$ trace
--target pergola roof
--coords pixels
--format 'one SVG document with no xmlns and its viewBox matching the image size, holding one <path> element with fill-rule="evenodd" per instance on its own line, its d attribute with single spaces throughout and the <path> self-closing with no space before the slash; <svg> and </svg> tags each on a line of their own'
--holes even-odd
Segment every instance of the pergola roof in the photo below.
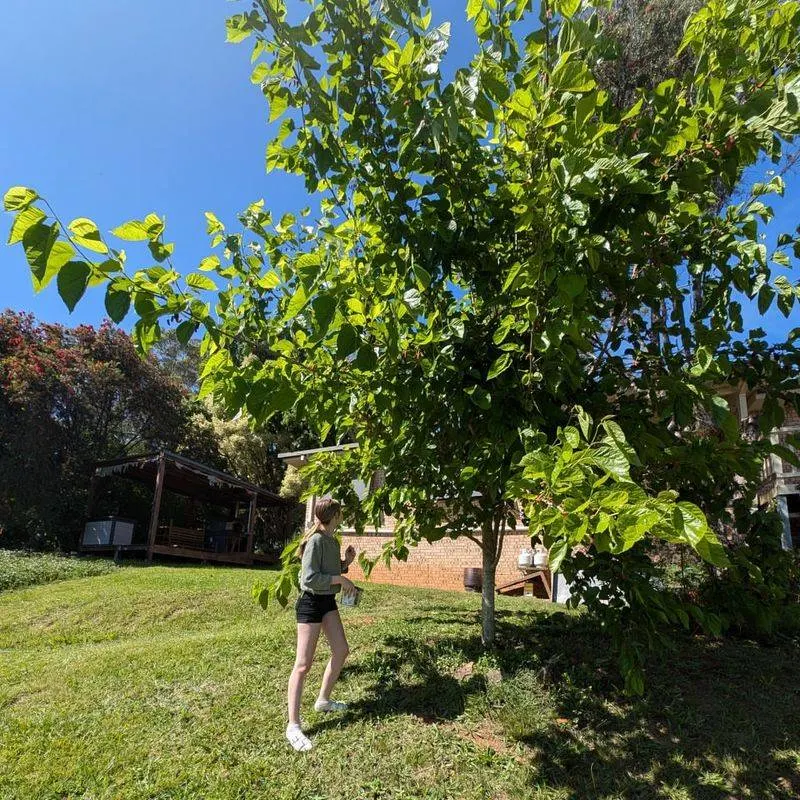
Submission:
<svg viewBox="0 0 800 800">
<path fill-rule="evenodd" d="M 271 491 L 188 458 L 168 451 L 163 451 L 143 455 L 98 462 L 95 467 L 94 476 L 105 477 L 115 475 L 150 485 L 155 482 L 160 462 L 164 460 L 164 489 L 175 493 L 215 503 L 224 504 L 240 501 L 249 501 L 255 494 L 260 507 L 284 505 L 290 503 Z"/>
<path fill-rule="evenodd" d="M 317 448 L 280 453 L 276 456 L 290 465 L 297 467 L 307 462 L 310 456 L 326 452 L 339 452 L 358 447 L 358 443 L 349 443 Z"/>
</svg>

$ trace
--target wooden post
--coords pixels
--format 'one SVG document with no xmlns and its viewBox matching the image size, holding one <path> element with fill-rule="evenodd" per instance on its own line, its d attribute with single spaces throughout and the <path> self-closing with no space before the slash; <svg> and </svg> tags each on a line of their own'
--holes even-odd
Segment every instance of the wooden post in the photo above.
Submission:
<svg viewBox="0 0 800 800">
<path fill-rule="evenodd" d="M 163 491 L 166 463 L 166 458 L 163 452 L 159 458 L 159 464 L 156 478 L 153 503 L 152 508 L 148 535 L 147 558 L 148 562 L 152 562 L 153 554 L 153 549 L 159 520 L 161 500 Z"/>
<path fill-rule="evenodd" d="M 251 497 L 248 515 L 247 532 L 247 548 L 248 562 L 252 564 L 253 562 L 254 530 L 257 506 L 257 493 L 253 492 Z"/>
<path fill-rule="evenodd" d="M 98 474 L 93 474 L 90 480 L 90 484 L 88 493 L 86 513 L 88 521 L 91 521 L 94 514 L 94 510 L 96 501 L 99 479 Z"/>
</svg>

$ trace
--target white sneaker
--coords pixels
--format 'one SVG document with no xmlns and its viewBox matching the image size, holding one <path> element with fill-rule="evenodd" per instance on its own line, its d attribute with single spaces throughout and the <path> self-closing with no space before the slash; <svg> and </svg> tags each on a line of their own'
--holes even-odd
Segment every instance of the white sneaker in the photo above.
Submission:
<svg viewBox="0 0 800 800">
<path fill-rule="evenodd" d="M 289 742 L 295 751 L 302 752 L 308 751 L 313 748 L 313 744 L 311 740 L 306 737 L 299 725 L 295 724 L 289 724 L 286 729 L 286 737 Z"/>
<path fill-rule="evenodd" d="M 347 710 L 347 704 L 339 701 L 318 699 L 317 700 L 314 705 L 315 712 L 342 712 Z"/>
</svg>

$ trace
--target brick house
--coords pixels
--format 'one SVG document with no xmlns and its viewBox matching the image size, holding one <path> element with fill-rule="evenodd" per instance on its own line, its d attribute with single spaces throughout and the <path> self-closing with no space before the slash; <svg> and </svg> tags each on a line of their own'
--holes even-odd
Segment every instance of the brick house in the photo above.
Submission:
<svg viewBox="0 0 800 800">
<path fill-rule="evenodd" d="M 409 549 L 407 562 L 393 561 L 389 569 L 380 561 L 372 571 L 371 580 L 380 583 L 427 588 L 464 590 L 464 569 L 482 567 L 481 551 L 475 542 L 463 536 L 454 540 L 446 538 L 432 544 L 424 541 Z M 521 551 L 531 546 L 531 538 L 526 526 L 521 524 L 515 530 L 506 532 L 500 561 L 497 567 L 496 582 L 498 586 L 521 578 L 517 560 Z M 370 558 L 380 554 L 384 545 L 394 538 L 395 519 L 384 514 L 381 527 L 368 526 L 363 535 L 357 535 L 353 529 L 345 527 L 342 531 L 342 547 L 353 545 L 358 552 L 363 552 Z M 277 454 L 279 458 L 288 465 L 300 468 L 314 455 L 325 452 L 340 452 L 358 445 L 349 444 Z M 562 579 L 556 574 L 551 580 L 551 592 L 554 600 L 566 600 Z M 353 487 L 361 498 L 383 479 L 380 470 L 373 477 L 369 487 L 357 481 Z M 314 520 L 314 510 L 318 496 L 309 496 L 306 501 L 305 526 L 310 527 Z M 351 577 L 355 580 L 363 580 L 364 576 L 357 563 L 351 566 Z M 480 532 L 476 531 L 474 535 L 480 538 Z"/>
<path fill-rule="evenodd" d="M 459 590 L 464 588 L 464 568 L 481 567 L 481 553 L 476 544 L 463 536 L 457 540 L 444 539 L 432 544 L 423 541 L 416 547 L 411 547 L 407 562 L 393 562 L 390 568 L 379 562 L 372 571 L 372 581 L 398 585 Z M 764 481 L 758 492 L 758 504 L 763 506 L 775 501 L 784 525 L 782 542 L 785 549 L 800 548 L 800 470 L 773 454 L 764 464 Z M 520 578 L 517 559 L 521 551 L 532 544 L 526 525 L 521 525 L 506 534 L 496 577 L 497 586 Z M 763 405 L 764 395 L 750 390 L 744 385 L 720 387 L 720 395 L 724 397 L 742 425 L 757 428 L 757 419 Z M 395 519 L 385 515 L 379 528 L 368 528 L 363 535 L 357 535 L 352 528 L 343 528 L 342 544 L 345 548 L 351 544 L 371 557 L 377 556 L 385 544 L 393 538 Z M 313 456 L 322 452 L 339 452 L 358 445 L 349 444 L 278 454 L 279 458 L 287 464 L 300 468 Z M 771 441 L 784 443 L 788 434 L 800 433 L 800 419 L 794 409 L 787 409 L 784 425 L 770 433 Z M 551 577 L 551 596 L 555 602 L 564 602 L 570 593 L 562 577 L 557 573 Z M 311 496 L 306 499 L 305 524 L 308 528 L 313 522 L 317 496 Z M 354 487 L 361 498 L 383 478 L 378 470 L 369 487 L 358 481 Z M 353 578 L 360 581 L 365 576 L 355 563 L 351 568 Z"/>
</svg>

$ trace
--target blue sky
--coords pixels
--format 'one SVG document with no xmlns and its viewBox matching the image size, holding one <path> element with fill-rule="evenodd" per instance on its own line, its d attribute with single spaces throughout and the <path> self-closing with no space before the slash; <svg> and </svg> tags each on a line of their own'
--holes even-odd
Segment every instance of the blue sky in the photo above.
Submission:
<svg viewBox="0 0 800 800">
<path fill-rule="evenodd" d="M 250 83 L 250 46 L 225 44 L 224 18 L 244 6 L 220 0 L 81 0 L 71 3 L 61 0 L 3 0 L 3 24 L 0 28 L 0 102 L 4 122 L 0 142 L 0 188 L 21 184 L 37 188 L 65 221 L 81 215 L 93 218 L 103 230 L 154 211 L 167 218 L 169 240 L 176 242 L 175 265 L 188 273 L 208 251 L 203 212 L 212 209 L 222 221 L 234 222 L 236 213 L 260 197 L 277 215 L 309 205 L 300 179 L 264 171 L 264 152 L 269 135 L 265 104 L 258 89 Z M 53 287 L 35 296 L 21 248 L 0 246 L 0 308 L 26 310 L 47 321 L 98 323 L 104 315 L 102 290 L 90 290 L 70 316 Z M 448 67 L 468 61 L 475 39 L 465 19 L 465 0 L 433 0 L 434 25 L 448 18 L 454 25 Z M 786 198 L 776 206 L 777 215 L 769 230 L 769 239 L 800 224 L 800 175 L 788 177 Z M 765 325 L 771 339 L 783 338 L 799 321 L 771 311 L 763 324 L 752 311 L 745 311 L 745 325 Z M 0 239 L 7 241 L 10 215 L 0 217 Z"/>
</svg>

